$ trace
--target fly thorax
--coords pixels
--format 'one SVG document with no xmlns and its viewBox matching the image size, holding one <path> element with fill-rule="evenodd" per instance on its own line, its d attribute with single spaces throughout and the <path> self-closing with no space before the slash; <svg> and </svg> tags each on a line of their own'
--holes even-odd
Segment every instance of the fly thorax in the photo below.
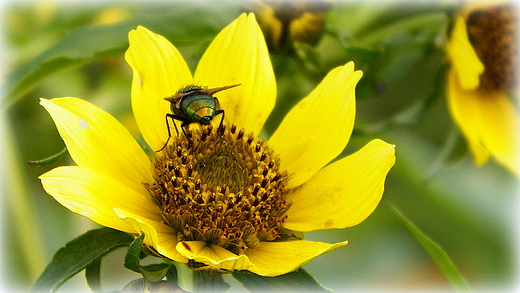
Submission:
<svg viewBox="0 0 520 293">
<path fill-rule="evenodd" d="M 207 94 L 201 93 L 195 93 L 184 97 L 180 104 L 180 109 L 193 121 L 201 123 L 207 125 L 216 114 L 217 106 L 213 97 Z"/>
</svg>

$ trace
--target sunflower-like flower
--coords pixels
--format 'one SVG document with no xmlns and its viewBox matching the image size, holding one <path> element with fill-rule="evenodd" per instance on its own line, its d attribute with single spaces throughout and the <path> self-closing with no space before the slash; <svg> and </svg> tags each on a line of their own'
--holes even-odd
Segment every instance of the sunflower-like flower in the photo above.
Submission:
<svg viewBox="0 0 520 293">
<path fill-rule="evenodd" d="M 327 13 L 333 6 L 333 0 L 302 0 L 296 1 L 292 0 L 264 1 L 254 0 L 256 1 L 246 1 L 245 8 L 247 10 L 253 12 L 257 15 L 259 24 L 263 32 L 269 48 L 274 50 L 287 51 L 292 50 L 293 42 L 300 42 L 315 45 L 319 42 L 325 28 L 325 20 Z"/>
<path fill-rule="evenodd" d="M 511 97 L 516 94 L 516 88 L 518 61 L 518 50 L 516 37 L 517 29 L 517 10 L 512 2 L 500 4 L 482 4 L 470 5 L 456 15 L 450 37 L 446 47 L 447 54 L 451 64 L 448 74 L 447 87 L 448 106 L 454 119 L 465 136 L 477 164 L 482 165 L 492 156 L 500 163 L 515 173 L 520 175 L 518 150 L 519 116 Z"/>
<path fill-rule="evenodd" d="M 122 125 L 110 115 L 86 101 L 70 97 L 49 100 L 41 99 L 41 103 L 51 115 L 77 166 L 62 166 L 40 176 L 44 189 L 65 207 L 102 225 L 137 235 L 143 233 L 146 251 L 161 257 L 187 264 L 193 269 L 226 272 L 237 270 L 247 270 L 263 276 L 274 276 L 293 271 L 318 256 L 345 245 L 347 241 L 333 244 L 303 240 L 303 232 L 323 229 L 344 228 L 358 224 L 371 214 L 381 199 L 386 174 L 395 162 L 394 146 L 375 139 L 352 155 L 330 163 L 345 147 L 352 131 L 355 113 L 355 86 L 363 73 L 355 70 L 352 62 L 332 70 L 313 91 L 290 111 L 268 142 L 256 137 L 274 106 L 276 97 L 275 80 L 265 42 L 253 15 L 243 14 L 216 37 L 203 56 L 193 77 L 177 49 L 163 37 L 140 26 L 129 33 L 130 46 L 125 56 L 134 73 L 131 91 L 133 111 L 142 136 L 152 151 L 159 151 L 169 137 L 165 118 L 171 104 L 164 99 L 189 86 L 214 88 L 237 84 L 241 85 L 216 93 L 226 117 L 215 116 L 213 122 L 217 125 L 224 118 L 222 126 L 191 124 L 185 134 L 180 131 L 165 148 L 150 157 Z"/>
</svg>

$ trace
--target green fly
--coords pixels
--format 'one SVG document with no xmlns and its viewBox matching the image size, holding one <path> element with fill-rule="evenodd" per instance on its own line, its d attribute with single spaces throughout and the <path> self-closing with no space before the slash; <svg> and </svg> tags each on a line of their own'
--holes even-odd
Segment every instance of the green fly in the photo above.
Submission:
<svg viewBox="0 0 520 293">
<path fill-rule="evenodd" d="M 165 117 L 168 131 L 168 139 L 162 148 L 156 152 L 162 151 L 168 143 L 171 137 L 170 127 L 168 118 L 171 118 L 178 136 L 179 132 L 175 124 L 174 119 L 182 122 L 181 128 L 190 145 L 191 141 L 186 132 L 185 128 L 193 123 L 198 123 L 204 125 L 209 125 L 212 119 L 217 115 L 222 114 L 222 117 L 219 126 L 219 130 L 222 126 L 225 112 L 221 109 L 217 98 L 213 96 L 217 92 L 238 86 L 239 84 L 209 89 L 205 89 L 198 86 L 190 86 L 180 89 L 174 96 L 163 98 L 171 103 L 170 108 L 172 113 L 168 113 Z"/>
</svg>

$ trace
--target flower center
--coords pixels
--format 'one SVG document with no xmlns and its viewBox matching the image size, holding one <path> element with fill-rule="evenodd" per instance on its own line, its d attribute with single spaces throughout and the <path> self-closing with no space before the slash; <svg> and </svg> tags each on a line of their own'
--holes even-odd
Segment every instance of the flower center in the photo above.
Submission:
<svg viewBox="0 0 520 293">
<path fill-rule="evenodd" d="M 154 171 L 155 182 L 146 186 L 160 210 L 165 223 L 178 231 L 178 241 L 203 241 L 220 246 L 238 255 L 249 247 L 254 247 L 261 241 L 271 241 L 294 236 L 288 231 L 284 230 L 282 226 L 286 219 L 285 211 L 290 207 L 284 198 L 289 191 L 286 187 L 287 173 L 279 170 L 279 161 L 263 141 L 244 134 L 243 130 L 238 131 L 234 125 L 229 128 L 225 125 L 216 132 L 210 125 L 188 131 L 191 143 L 182 135 L 178 136 L 176 142 L 166 147 L 162 156 L 155 156 Z"/>
<path fill-rule="evenodd" d="M 481 84 L 484 89 L 493 90 L 503 90 L 512 89 L 516 84 L 516 72 L 518 65 L 518 48 L 516 40 L 517 18 L 516 9 L 511 3 L 474 11 L 470 14 L 467 21 L 468 34 L 470 42 L 472 43 L 478 56 L 485 66 L 485 70 L 481 77 Z"/>
</svg>

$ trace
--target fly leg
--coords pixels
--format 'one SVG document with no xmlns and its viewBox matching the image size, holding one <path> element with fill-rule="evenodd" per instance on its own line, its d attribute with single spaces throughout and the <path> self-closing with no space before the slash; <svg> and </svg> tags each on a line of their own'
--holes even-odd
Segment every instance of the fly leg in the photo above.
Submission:
<svg viewBox="0 0 520 293">
<path fill-rule="evenodd" d="M 168 118 L 170 118 L 172 121 L 174 125 L 177 135 L 179 135 L 179 133 L 176 125 L 173 119 L 182 121 L 184 122 L 180 125 L 183 126 L 187 125 L 190 123 L 186 124 L 188 122 L 185 118 L 172 114 L 166 114 L 165 117 L 167 128 L 168 134 L 168 138 L 163 146 L 160 150 L 155 151 L 156 153 L 162 151 L 167 145 L 171 137 L 171 131 Z M 190 143 L 190 139 L 187 136 L 185 131 L 183 127 L 183 132 L 186 137 Z"/>
</svg>

